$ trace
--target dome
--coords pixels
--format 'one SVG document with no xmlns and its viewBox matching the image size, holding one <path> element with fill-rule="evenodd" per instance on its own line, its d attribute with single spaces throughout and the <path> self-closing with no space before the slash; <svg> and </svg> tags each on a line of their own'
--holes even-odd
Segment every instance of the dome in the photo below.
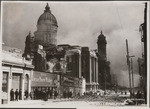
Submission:
<svg viewBox="0 0 150 109">
<path fill-rule="evenodd" d="M 50 22 L 51 25 L 58 26 L 57 23 L 57 21 L 54 15 L 51 13 L 50 8 L 47 2 L 47 5 L 46 5 L 44 13 L 39 17 L 37 24 L 39 25 L 43 24 L 47 24 L 48 23 L 49 24 Z"/>
</svg>

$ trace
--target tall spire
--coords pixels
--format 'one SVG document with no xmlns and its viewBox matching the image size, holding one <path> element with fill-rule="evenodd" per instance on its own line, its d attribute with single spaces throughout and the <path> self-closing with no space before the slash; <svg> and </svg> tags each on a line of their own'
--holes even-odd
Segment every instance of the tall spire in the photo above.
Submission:
<svg viewBox="0 0 150 109">
<path fill-rule="evenodd" d="M 103 34 L 102 30 L 101 29 L 101 34 Z"/>
<path fill-rule="evenodd" d="M 45 11 L 43 12 L 50 12 L 50 8 L 48 2 L 45 8 Z"/>
<path fill-rule="evenodd" d="M 29 35 L 31 35 L 31 31 L 29 31 Z"/>
</svg>

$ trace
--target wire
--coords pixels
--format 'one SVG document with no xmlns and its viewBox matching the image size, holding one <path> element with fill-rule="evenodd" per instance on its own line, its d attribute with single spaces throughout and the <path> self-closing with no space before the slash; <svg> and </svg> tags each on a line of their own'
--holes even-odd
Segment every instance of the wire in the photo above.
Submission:
<svg viewBox="0 0 150 109">
<path fill-rule="evenodd" d="M 124 38 L 124 33 L 123 29 L 124 31 L 123 26 L 121 21 L 121 17 L 120 17 L 118 9 L 117 4 L 115 5 L 117 14 L 119 19 L 119 24 L 120 22 L 121 30 Z"/>
</svg>

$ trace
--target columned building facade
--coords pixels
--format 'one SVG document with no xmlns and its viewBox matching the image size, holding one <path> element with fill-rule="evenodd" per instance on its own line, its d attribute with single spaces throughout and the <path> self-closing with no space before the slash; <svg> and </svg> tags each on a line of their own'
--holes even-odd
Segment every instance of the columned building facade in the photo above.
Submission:
<svg viewBox="0 0 150 109">
<path fill-rule="evenodd" d="M 26 59 L 21 56 L 22 55 L 20 50 L 16 48 L 12 48 L 5 46 L 3 46 L 2 57 L 2 96 L 2 102 L 5 103 L 10 101 L 10 92 L 12 88 L 14 91 L 15 92 L 17 88 L 19 92 L 20 88 L 22 91 L 22 96 L 21 98 L 23 101 L 24 97 L 24 91 L 28 90 L 26 91 L 30 92 L 31 90 L 31 74 L 32 76 L 34 66 L 33 66 L 31 61 L 24 60 Z"/>
<path fill-rule="evenodd" d="M 66 73 L 71 76 L 74 77 L 79 78 L 83 77 L 81 75 L 81 50 L 79 49 L 72 49 L 67 51 L 66 52 L 65 57 L 67 64 L 67 71 L 66 69 L 67 72 Z"/>
<path fill-rule="evenodd" d="M 82 54 L 81 57 L 82 61 L 81 62 L 82 75 L 84 79 L 85 77 L 86 83 L 86 91 L 89 92 L 87 91 L 92 91 L 96 92 L 96 91 L 98 88 L 99 83 L 98 85 L 98 78 L 99 80 L 98 75 L 98 61 L 95 51 L 90 51 L 88 47 L 82 47 L 81 54 Z"/>
</svg>

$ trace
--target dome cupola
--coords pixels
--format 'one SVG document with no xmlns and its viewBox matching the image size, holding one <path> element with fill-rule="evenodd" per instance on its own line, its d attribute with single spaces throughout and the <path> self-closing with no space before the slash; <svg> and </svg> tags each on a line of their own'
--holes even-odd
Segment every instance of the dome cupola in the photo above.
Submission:
<svg viewBox="0 0 150 109">
<path fill-rule="evenodd" d="M 44 12 L 39 18 L 37 22 L 37 31 L 34 32 L 35 38 L 34 37 L 34 41 L 38 47 L 38 45 L 42 45 L 44 49 L 46 49 L 52 46 L 53 44 L 54 46 L 57 45 L 57 27 L 58 29 L 57 21 L 54 15 L 52 14 L 49 6 L 47 2 L 47 4 L 45 8 Z"/>
<path fill-rule="evenodd" d="M 58 26 L 57 23 L 57 21 L 54 15 L 52 14 L 49 6 L 47 2 L 47 4 L 45 8 L 44 13 L 40 16 L 38 20 L 37 25 L 48 24 L 55 25 L 53 26 Z"/>
</svg>

